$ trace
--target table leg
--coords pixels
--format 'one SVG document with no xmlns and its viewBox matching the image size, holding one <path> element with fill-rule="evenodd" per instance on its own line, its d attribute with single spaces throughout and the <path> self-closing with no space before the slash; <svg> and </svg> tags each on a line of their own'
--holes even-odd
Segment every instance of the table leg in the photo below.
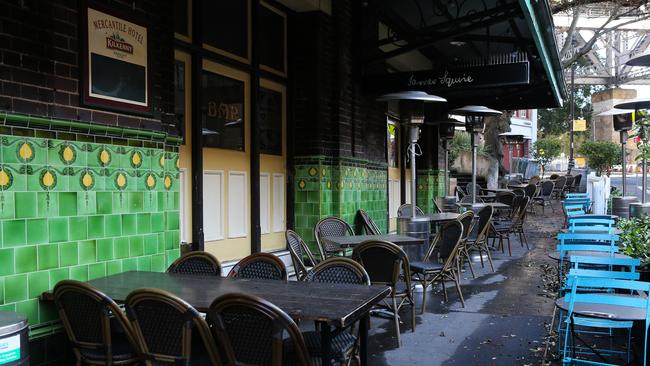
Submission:
<svg viewBox="0 0 650 366">
<path fill-rule="evenodd" d="M 321 361 L 321 365 L 331 365 L 331 332 L 330 325 L 326 323 L 320 323 L 321 335 L 321 344 L 322 350 Z"/>
<path fill-rule="evenodd" d="M 359 331 L 360 353 L 360 362 L 361 366 L 365 366 L 368 365 L 367 352 L 368 329 L 369 323 L 369 312 L 365 316 L 360 319 L 359 326 Z"/>
</svg>

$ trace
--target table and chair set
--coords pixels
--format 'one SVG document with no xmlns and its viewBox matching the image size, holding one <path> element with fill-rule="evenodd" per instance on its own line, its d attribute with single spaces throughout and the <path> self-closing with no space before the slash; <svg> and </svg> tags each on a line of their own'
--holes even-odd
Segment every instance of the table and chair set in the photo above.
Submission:
<svg viewBox="0 0 650 366">
<path fill-rule="evenodd" d="M 624 364 L 645 364 L 650 304 L 648 297 L 650 290 L 650 283 L 639 281 L 639 274 L 636 269 L 640 263 L 639 259 L 633 258 L 621 253 L 618 245 L 620 230 L 615 228 L 616 215 L 571 214 L 567 211 L 566 229 L 561 229 L 557 236 L 558 243 L 555 251 L 548 256 L 558 261 L 558 278 L 559 288 L 558 297 L 555 302 L 557 317 L 557 349 L 561 356 L 563 364 L 594 364 L 601 365 Z M 641 338 L 644 346 L 634 360 L 632 356 L 632 338 L 635 321 L 641 330 L 635 334 Z M 564 202 L 565 206 L 575 204 L 583 207 L 589 204 L 586 200 L 576 202 Z M 566 199 L 575 198 L 585 198 L 581 196 L 570 196 Z"/>
</svg>

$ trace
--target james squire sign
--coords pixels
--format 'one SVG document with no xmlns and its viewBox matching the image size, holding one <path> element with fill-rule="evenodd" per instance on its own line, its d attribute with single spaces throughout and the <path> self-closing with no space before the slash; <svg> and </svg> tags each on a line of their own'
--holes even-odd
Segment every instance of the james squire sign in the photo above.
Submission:
<svg viewBox="0 0 650 366">
<path fill-rule="evenodd" d="M 148 37 L 147 27 L 114 15 L 107 10 L 98 10 L 89 5 L 86 9 L 85 19 L 87 32 L 85 46 L 85 78 L 82 83 L 83 95 L 85 104 L 130 112 L 147 113 L 151 112 L 149 93 L 148 66 Z"/>
</svg>

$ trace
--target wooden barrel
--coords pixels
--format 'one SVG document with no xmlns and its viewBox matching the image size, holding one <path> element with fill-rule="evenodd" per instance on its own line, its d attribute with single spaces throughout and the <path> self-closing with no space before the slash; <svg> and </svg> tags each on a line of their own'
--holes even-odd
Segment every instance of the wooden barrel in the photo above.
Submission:
<svg viewBox="0 0 650 366">
<path fill-rule="evenodd" d="M 639 201 L 637 197 L 633 196 L 626 196 L 622 197 L 613 197 L 611 207 L 611 214 L 616 215 L 622 218 L 629 218 L 630 204 L 635 203 Z"/>
<path fill-rule="evenodd" d="M 629 217 L 640 217 L 644 215 L 650 215 L 650 203 L 632 203 L 629 207 Z"/>
</svg>

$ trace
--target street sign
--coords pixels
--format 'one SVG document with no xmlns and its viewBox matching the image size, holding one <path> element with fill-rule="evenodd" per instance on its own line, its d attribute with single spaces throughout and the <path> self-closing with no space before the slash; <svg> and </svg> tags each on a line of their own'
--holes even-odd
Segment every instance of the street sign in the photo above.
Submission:
<svg viewBox="0 0 650 366">
<path fill-rule="evenodd" d="M 577 132 L 586 131 L 586 120 L 584 119 L 576 119 L 578 120 L 574 120 L 573 127 L 573 131 Z"/>
</svg>

